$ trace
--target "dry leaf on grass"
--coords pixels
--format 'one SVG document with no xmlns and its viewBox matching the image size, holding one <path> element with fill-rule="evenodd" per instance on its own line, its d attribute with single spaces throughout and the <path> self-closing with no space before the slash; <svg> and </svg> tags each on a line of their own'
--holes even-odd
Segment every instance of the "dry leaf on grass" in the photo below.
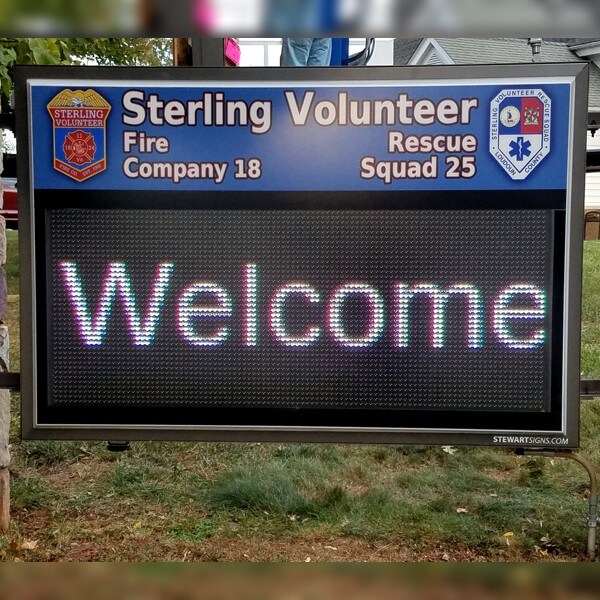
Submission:
<svg viewBox="0 0 600 600">
<path fill-rule="evenodd" d="M 466 508 L 458 508 L 457 507 L 456 512 L 460 514 L 464 514 L 468 513 L 468 509 Z"/>
<path fill-rule="evenodd" d="M 20 544 L 19 549 L 24 550 L 32 550 L 36 549 L 40 541 L 36 540 L 25 540 Z"/>
</svg>

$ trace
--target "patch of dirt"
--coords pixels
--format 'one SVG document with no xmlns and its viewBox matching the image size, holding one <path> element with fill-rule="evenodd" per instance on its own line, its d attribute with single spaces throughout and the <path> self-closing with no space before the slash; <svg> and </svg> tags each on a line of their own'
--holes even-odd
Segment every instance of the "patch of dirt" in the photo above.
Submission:
<svg viewBox="0 0 600 600">
<path fill-rule="evenodd" d="M 108 472 L 114 470 L 114 464 L 111 462 L 104 462 L 91 458 L 86 458 L 70 464 L 60 464 L 52 467 L 45 475 L 45 479 L 53 485 L 59 485 L 65 492 L 67 488 L 79 488 L 84 484 L 97 479 Z"/>
<path fill-rule="evenodd" d="M 484 471 L 485 475 L 493 479 L 498 481 L 507 482 L 513 481 L 517 478 L 517 474 L 514 470 L 498 469 L 485 469 Z"/>
<path fill-rule="evenodd" d="M 5 560 L 79 562 L 97 561 L 166 562 L 172 561 L 217 562 L 435 562 L 523 562 L 585 561 L 583 546 L 580 554 L 550 554 L 546 556 L 537 552 L 524 550 L 516 545 L 485 548 L 459 546 L 455 544 L 434 543 L 425 547 L 416 547 L 410 540 L 372 541 L 351 537 L 332 536 L 322 532 L 306 532 L 274 539 L 263 539 L 230 535 L 213 537 L 198 541 L 178 541 L 168 537 L 169 515 L 150 510 L 138 515 L 115 512 L 115 506 L 54 515 L 51 509 L 13 510 L 11 533 L 7 536 L 8 548 L 1 558 Z M 36 549 L 28 550 L 12 540 L 36 540 Z"/>
<path fill-rule="evenodd" d="M 72 531 L 52 532 L 52 515 L 45 510 L 18 511 L 13 517 L 13 523 L 18 524 L 23 539 L 40 541 L 34 551 L 12 550 L 2 557 L 6 560 L 78 562 L 101 561 L 128 561 L 261 562 L 454 562 L 563 561 L 584 560 L 583 549 L 581 557 L 567 556 L 545 556 L 511 547 L 490 549 L 468 548 L 438 543 L 425 548 L 382 541 L 370 541 L 349 537 L 332 537 L 319 533 L 288 537 L 274 540 L 234 537 L 216 537 L 194 542 L 176 541 L 162 538 L 152 523 L 147 521 L 141 524 L 116 522 L 114 517 L 104 513 L 81 515 L 71 523 Z"/>
</svg>

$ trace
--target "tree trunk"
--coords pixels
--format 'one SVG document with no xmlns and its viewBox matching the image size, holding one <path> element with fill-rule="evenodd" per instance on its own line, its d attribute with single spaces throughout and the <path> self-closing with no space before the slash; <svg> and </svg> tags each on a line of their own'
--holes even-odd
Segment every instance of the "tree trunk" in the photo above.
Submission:
<svg viewBox="0 0 600 600">
<path fill-rule="evenodd" d="M 9 443 L 10 421 L 10 392 L 6 390 L 0 390 L 0 532 L 7 532 L 10 522 L 10 475 L 9 471 L 10 461 Z M 4 218 L 0 216 L 0 371 L 9 371 L 9 340 L 8 329 L 4 323 L 7 309 L 7 296 L 6 275 L 4 269 L 4 265 L 6 261 L 6 235 Z M 3 144 L 3 136 L 0 130 L 0 175 L 3 170 L 2 156 Z M 0 208 L 2 205 L 2 186 L 0 181 Z"/>
</svg>

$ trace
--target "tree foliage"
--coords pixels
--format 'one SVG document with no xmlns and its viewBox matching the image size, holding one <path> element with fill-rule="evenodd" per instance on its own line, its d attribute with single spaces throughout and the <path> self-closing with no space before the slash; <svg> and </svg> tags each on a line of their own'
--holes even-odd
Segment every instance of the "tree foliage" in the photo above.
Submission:
<svg viewBox="0 0 600 600">
<path fill-rule="evenodd" d="M 12 89 L 12 77 L 13 67 L 18 64 L 57 65 L 88 64 L 141 66 L 146 65 L 155 66 L 171 64 L 171 40 L 167 38 L 0 38 L 0 88 L 2 99 L 6 100 Z"/>
</svg>

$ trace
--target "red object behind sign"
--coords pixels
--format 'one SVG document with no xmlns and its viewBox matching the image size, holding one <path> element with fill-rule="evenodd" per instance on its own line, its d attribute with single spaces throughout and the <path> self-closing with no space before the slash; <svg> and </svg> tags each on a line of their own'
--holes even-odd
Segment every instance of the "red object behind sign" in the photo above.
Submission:
<svg viewBox="0 0 600 600">
<path fill-rule="evenodd" d="M 3 182 L 3 206 L 0 211 L 0 215 L 5 217 L 7 228 L 16 228 L 18 223 L 18 214 L 17 191 L 16 187 L 5 180 Z"/>
</svg>

